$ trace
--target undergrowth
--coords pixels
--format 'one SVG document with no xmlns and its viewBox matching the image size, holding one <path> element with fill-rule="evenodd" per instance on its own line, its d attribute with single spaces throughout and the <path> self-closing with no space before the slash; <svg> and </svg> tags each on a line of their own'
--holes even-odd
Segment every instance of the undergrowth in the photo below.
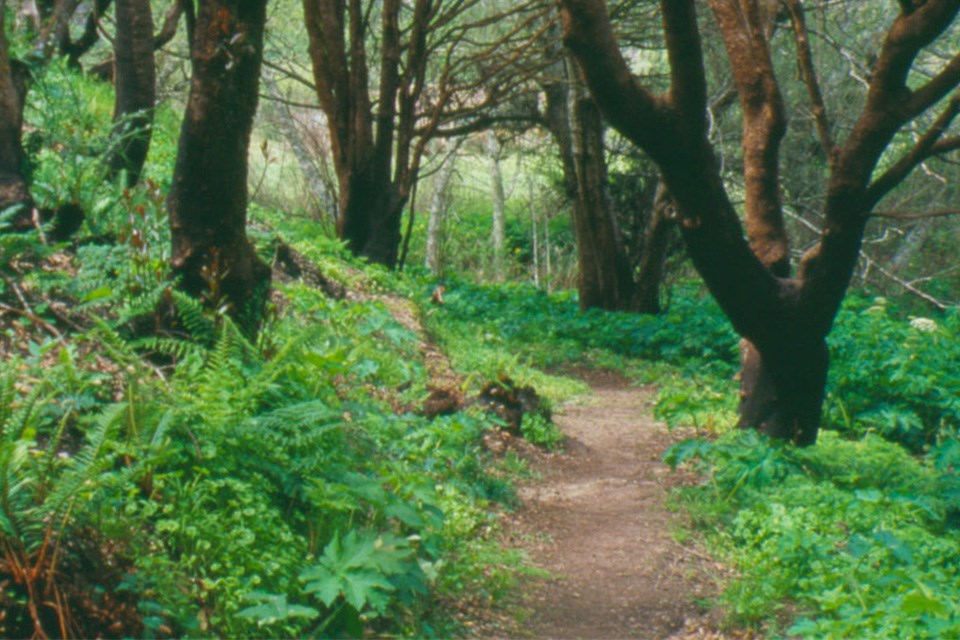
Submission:
<svg viewBox="0 0 960 640">
<path fill-rule="evenodd" d="M 827 432 L 813 448 L 796 449 L 770 442 L 752 432 L 737 431 L 714 441 L 686 441 L 671 448 L 665 459 L 673 466 L 690 462 L 707 478 L 702 486 L 686 490 L 683 496 L 697 528 L 705 532 L 712 551 L 730 563 L 736 572 L 726 585 L 721 600 L 733 624 L 763 627 L 768 634 L 822 638 L 942 638 L 960 635 L 960 591 L 957 579 L 960 568 L 960 532 L 956 527 L 960 504 L 956 474 L 940 448 L 919 460 L 902 447 L 871 434 L 853 442 Z"/>
</svg>

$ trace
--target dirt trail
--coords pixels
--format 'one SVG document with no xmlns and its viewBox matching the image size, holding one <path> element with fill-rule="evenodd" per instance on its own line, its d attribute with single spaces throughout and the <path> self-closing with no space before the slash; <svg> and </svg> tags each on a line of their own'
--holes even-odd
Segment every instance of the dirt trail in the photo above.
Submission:
<svg viewBox="0 0 960 640">
<path fill-rule="evenodd" d="M 693 600 L 705 596 L 711 582 L 703 577 L 703 560 L 675 541 L 672 534 L 679 516 L 666 511 L 666 482 L 676 482 L 660 458 L 672 440 L 665 427 L 650 418 L 651 391 L 627 386 L 623 380 L 613 376 L 593 376 L 589 380 L 595 391 L 585 403 L 565 408 L 556 419 L 569 438 L 566 454 L 535 463 L 545 480 L 520 490 L 524 506 L 516 515 L 515 528 L 523 538 L 534 563 L 552 573 L 552 578 L 530 588 L 523 605 L 532 611 L 523 631 L 535 638 L 694 638 L 719 637 L 707 630 L 711 626 Z"/>
</svg>

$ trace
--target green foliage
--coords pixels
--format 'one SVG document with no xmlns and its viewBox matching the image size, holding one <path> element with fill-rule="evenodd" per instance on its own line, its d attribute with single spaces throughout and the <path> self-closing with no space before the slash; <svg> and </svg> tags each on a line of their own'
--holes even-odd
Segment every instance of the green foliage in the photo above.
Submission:
<svg viewBox="0 0 960 640">
<path fill-rule="evenodd" d="M 960 631 L 956 567 L 960 534 L 951 524 L 952 500 L 943 493 L 944 484 L 953 484 L 952 471 L 938 471 L 934 465 L 913 458 L 901 447 L 873 435 L 852 443 L 827 433 L 814 448 L 798 449 L 767 441 L 753 432 L 734 432 L 714 442 L 687 441 L 671 448 L 664 459 L 673 466 L 694 461 L 706 473 L 707 482 L 685 494 L 697 524 L 721 556 L 734 563 L 738 573 L 726 587 L 723 600 L 731 617 L 740 624 L 765 623 L 772 630 L 804 637 L 948 637 Z"/>
<path fill-rule="evenodd" d="M 955 364 L 960 358 L 960 315 L 954 310 L 935 318 L 913 318 L 909 321 L 895 318 L 890 304 L 882 297 L 871 301 L 852 298 L 839 318 L 831 339 L 833 358 L 825 418 L 829 426 L 848 433 L 877 433 L 917 451 L 935 442 L 942 433 L 953 433 L 960 425 L 960 376 L 955 374 Z"/>
<path fill-rule="evenodd" d="M 43 541 L 43 527 L 96 532 L 126 549 L 137 570 L 124 579 L 123 589 L 137 593 L 146 630 L 205 636 L 359 636 L 371 628 L 383 633 L 436 633 L 447 624 L 435 604 L 436 592 L 478 589 L 489 573 L 472 567 L 502 553 L 489 538 L 488 501 L 513 499 L 508 476 L 490 461 L 480 442 L 490 422 L 483 414 L 458 414 L 430 420 L 395 410 L 424 396 L 426 378 L 416 335 L 393 319 L 387 307 L 379 301 L 338 302 L 305 285 L 283 287 L 276 301 L 282 310 L 255 345 L 226 317 L 211 317 L 199 303 L 174 292 L 172 297 L 184 335 L 129 338 L 125 314 L 111 321 L 95 320 L 93 329 L 68 346 L 53 340 L 35 346 L 29 360 L 9 363 L 2 392 L 6 443 L 0 450 L 6 489 L 5 535 L 23 537 L 27 551 Z M 106 278 L 90 260 L 77 287 Z M 70 445 L 67 458 L 59 442 L 72 442 L 85 437 L 86 446 Z M 99 262 L 104 269 L 123 269 L 122 262 Z M 520 564 L 516 557 L 499 560 L 508 567 Z M 115 275 L 122 282 L 136 264 Z"/>
<path fill-rule="evenodd" d="M 447 332 L 475 333 L 477 324 L 483 328 L 482 340 L 508 345 L 509 351 L 531 357 L 538 366 L 549 366 L 575 361 L 587 349 L 604 349 L 624 356 L 663 360 L 677 365 L 694 360 L 716 362 L 716 366 L 732 371 L 735 355 L 736 338 L 716 304 L 696 286 L 678 287 L 667 311 L 659 316 L 607 312 L 596 310 L 581 312 L 572 292 L 548 294 L 529 285 L 515 284 L 487 287 L 459 281 L 449 284 L 444 306 L 434 315 Z"/>
<path fill-rule="evenodd" d="M 559 447 L 564 440 L 564 435 L 557 427 L 554 423 L 540 413 L 525 413 L 522 418 L 521 428 L 521 432 L 524 438 L 530 442 L 548 449 L 553 449 Z"/>
<path fill-rule="evenodd" d="M 34 81 L 25 110 L 25 120 L 31 125 L 24 137 L 24 147 L 30 158 L 31 168 L 28 172 L 33 194 L 41 205 L 51 208 L 64 203 L 75 203 L 88 213 L 96 211 L 95 203 L 113 187 L 105 181 L 106 167 L 103 161 L 110 145 L 113 96 L 109 86 L 95 80 L 86 78 L 68 67 L 65 60 L 58 60 L 33 70 Z"/>
</svg>

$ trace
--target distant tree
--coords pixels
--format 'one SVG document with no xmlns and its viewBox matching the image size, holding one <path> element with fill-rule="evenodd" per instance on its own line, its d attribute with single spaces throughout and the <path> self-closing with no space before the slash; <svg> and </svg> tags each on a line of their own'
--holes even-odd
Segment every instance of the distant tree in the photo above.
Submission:
<svg viewBox="0 0 960 640">
<path fill-rule="evenodd" d="M 491 236 L 493 275 L 497 281 L 501 281 L 504 275 L 506 240 L 506 201 L 501 164 L 501 159 L 503 148 L 496 131 L 491 129 L 486 133 L 486 148 L 490 178 L 492 219 Z"/>
<path fill-rule="evenodd" d="M 671 88 L 656 96 L 633 75 L 617 44 L 604 0 L 563 0 L 566 42 L 577 58 L 594 97 L 613 126 L 642 149 L 658 164 L 674 200 L 688 252 L 705 282 L 744 341 L 740 415 L 742 427 L 755 427 L 774 437 L 806 445 L 816 441 L 829 360 L 826 340 L 857 263 L 866 224 L 876 204 L 929 156 L 960 147 L 960 137 L 946 134 L 960 107 L 960 96 L 949 97 L 960 82 L 960 53 L 935 68 L 936 56 L 924 56 L 921 72 L 913 74 L 920 55 L 953 23 L 960 8 L 960 0 L 899 1 L 899 13 L 887 30 L 872 69 L 862 110 L 843 140 L 836 142 L 810 53 L 800 0 L 789 0 L 802 78 L 809 94 L 825 158 L 828 184 L 822 210 L 824 222 L 820 241 L 804 255 L 793 275 L 780 191 L 780 144 L 786 129 L 786 111 L 771 59 L 769 10 L 757 0 L 710 0 L 735 79 L 743 120 L 743 158 L 746 234 L 726 188 L 708 135 L 709 123 L 703 51 L 694 0 L 661 0 Z M 922 131 L 908 150 L 877 169 L 882 157 L 901 128 L 914 121 Z M 938 104 L 941 112 L 927 125 L 916 120 Z"/>
<path fill-rule="evenodd" d="M 475 131 L 489 124 L 479 117 L 497 105 L 520 80 L 505 73 L 522 51 L 528 29 L 544 10 L 538 0 L 523 2 L 503 9 L 477 2 L 443 2 L 439 0 L 303 0 L 316 92 L 327 119 L 339 189 L 337 232 L 353 253 L 389 267 L 396 266 L 401 236 L 401 214 L 418 176 L 424 149 L 432 138 Z"/>
<path fill-rule="evenodd" d="M 425 266 L 435 275 L 443 275 L 443 234 L 450 201 L 450 186 L 455 172 L 457 157 L 459 150 L 459 139 L 456 144 L 443 139 L 437 150 L 442 156 L 442 161 L 434 176 L 433 185 L 433 192 L 430 200 L 427 233 L 425 244 Z"/>
<path fill-rule="evenodd" d="M 190 92 L 182 127 L 172 186 L 168 202 L 172 237 L 172 267 L 184 290 L 213 304 L 230 303 L 233 313 L 248 331 L 255 330 L 270 279 L 270 269 L 257 255 L 246 235 L 248 149 L 253 120 L 257 105 L 267 0 L 200 0 L 191 47 L 192 78 Z"/>
</svg>

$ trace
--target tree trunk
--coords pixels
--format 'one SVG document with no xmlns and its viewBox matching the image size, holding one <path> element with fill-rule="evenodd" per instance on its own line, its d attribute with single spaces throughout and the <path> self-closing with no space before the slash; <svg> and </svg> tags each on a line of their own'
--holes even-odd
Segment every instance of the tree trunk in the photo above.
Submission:
<svg viewBox="0 0 960 640">
<path fill-rule="evenodd" d="M 658 185 L 650 218 L 644 231 L 643 250 L 635 281 L 634 310 L 640 313 L 657 314 L 663 310 L 660 301 L 671 238 L 675 232 L 675 221 L 672 214 L 672 200 L 662 180 Z"/>
<path fill-rule="evenodd" d="M 396 266 L 401 239 L 401 224 L 403 207 L 407 198 L 401 195 L 391 182 L 389 174 L 368 163 L 357 170 L 338 170 L 339 182 L 341 186 L 339 207 L 340 215 L 338 222 L 339 237 L 347 241 L 347 245 L 352 253 L 392 269 Z"/>
<path fill-rule="evenodd" d="M 805 446 L 816 443 L 825 389 L 829 360 L 829 352 L 825 340 L 802 341 L 787 337 L 782 344 L 766 348 L 762 355 L 753 344 L 746 340 L 741 341 L 741 379 L 740 428 L 754 428 L 771 437 Z"/>
<path fill-rule="evenodd" d="M 442 253 L 443 231 L 449 200 L 449 186 L 453 176 L 456 162 L 456 156 L 459 142 L 450 151 L 446 150 L 449 145 L 445 144 L 441 150 L 445 155 L 440 168 L 434 180 L 430 205 L 425 254 L 425 265 L 435 275 L 441 275 L 443 267 Z"/>
<path fill-rule="evenodd" d="M 505 195 L 500 162 L 501 146 L 494 130 L 489 130 L 487 134 L 487 149 L 489 164 L 492 207 L 492 233 L 493 267 L 494 277 L 497 282 L 503 279 L 505 239 Z"/>
<path fill-rule="evenodd" d="M 582 309 L 599 308 L 610 310 L 630 310 L 633 304 L 633 273 L 623 245 L 617 218 L 608 189 L 602 118 L 596 105 L 579 82 L 574 80 L 571 84 L 568 108 L 577 190 L 573 208 L 573 220 L 577 241 L 580 305 Z"/>
<path fill-rule="evenodd" d="M 193 74 L 190 93 L 182 128 L 172 187 L 168 202 L 172 237 L 172 267 L 185 291 L 219 307 L 226 303 L 242 328 L 250 334 L 256 333 L 270 279 L 270 269 L 257 255 L 246 236 L 247 178 L 247 156 L 251 129 L 256 108 L 267 0 L 206 0 L 200 4 L 191 52 Z"/>
<path fill-rule="evenodd" d="M 19 72 L 17 65 L 9 57 L 7 40 L 5 35 L 4 12 L 0 11 L 0 214 L 14 207 L 18 208 L 8 220 L 14 229 L 22 230 L 28 228 L 32 223 L 33 202 L 27 182 L 22 172 L 25 160 L 21 139 L 23 115 L 23 105 L 26 93 L 26 84 L 24 75 Z"/>
<path fill-rule="evenodd" d="M 110 160 L 111 175 L 126 173 L 126 184 L 129 188 L 138 182 L 149 150 L 156 93 L 155 88 L 155 67 L 153 43 L 153 23 L 149 0 L 116 0 L 116 34 L 114 46 L 116 96 L 114 114 L 114 142 L 116 146 Z"/>
<path fill-rule="evenodd" d="M 50 9 L 49 14 L 45 11 L 40 11 L 44 20 L 36 44 L 35 53 L 40 59 L 47 61 L 57 52 L 64 51 L 70 39 L 70 22 L 80 3 L 80 0 L 56 0 Z"/>
</svg>

